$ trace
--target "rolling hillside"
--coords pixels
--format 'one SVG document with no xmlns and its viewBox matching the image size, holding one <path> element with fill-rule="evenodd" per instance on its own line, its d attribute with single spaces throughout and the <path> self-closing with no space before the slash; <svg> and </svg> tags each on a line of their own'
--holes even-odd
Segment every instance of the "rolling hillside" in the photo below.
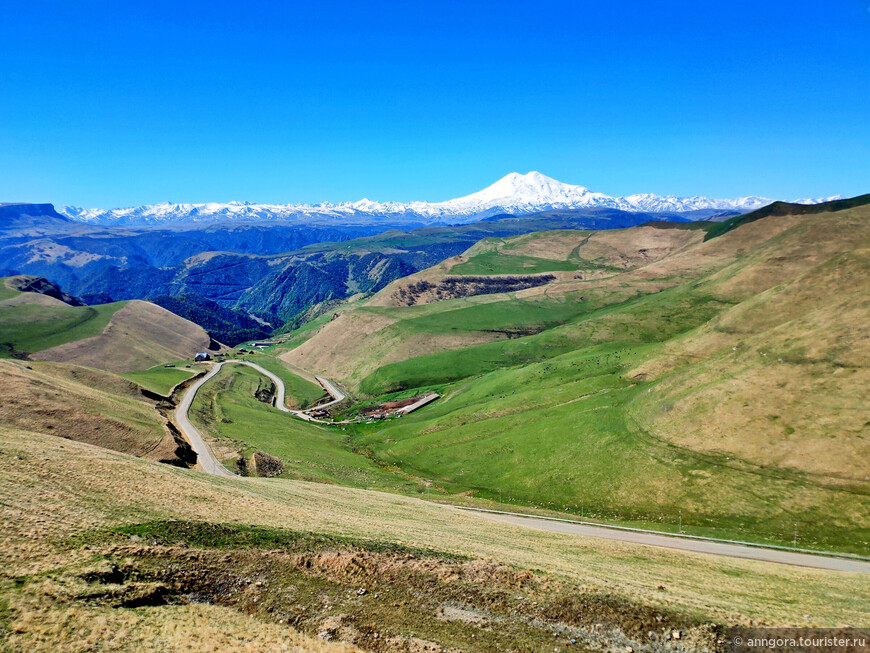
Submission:
<svg viewBox="0 0 870 653">
<path fill-rule="evenodd" d="M 3 401 L 0 405 L 0 423 L 9 427 L 63 437 L 155 461 L 184 466 L 195 464 L 195 455 L 182 437 L 170 429 L 158 408 L 158 399 L 140 388 L 166 395 L 172 386 L 190 377 L 196 370 L 165 368 L 162 364 L 188 355 L 187 350 L 209 342 L 202 329 L 156 306 L 142 302 L 126 302 L 88 307 L 42 278 L 21 275 L 0 280 L 0 338 L 5 356 L 0 357 L 0 371 L 4 380 Z M 126 380 L 107 371 L 135 371 Z M 141 366 L 162 363 L 154 369 L 141 370 Z"/>
<path fill-rule="evenodd" d="M 541 332 L 606 305 L 619 303 L 640 293 L 651 293 L 680 281 L 675 278 L 653 280 L 639 270 L 659 257 L 703 241 L 703 230 L 646 226 L 632 229 L 594 232 L 576 231 L 542 232 L 510 239 L 485 239 L 464 253 L 427 270 L 394 282 L 372 299 L 346 312 L 320 329 L 315 337 L 286 355 L 286 359 L 303 366 L 307 356 L 315 369 L 355 387 L 374 369 L 441 350 L 454 351 L 464 346 L 502 341 Z M 499 293 L 506 278 L 520 285 L 518 292 Z M 471 270 L 472 275 L 455 274 L 454 268 Z M 497 259 L 498 274 L 490 270 Z M 326 345 L 335 340 L 339 346 Z"/>
<path fill-rule="evenodd" d="M 870 205 L 860 201 L 842 205 L 741 217 L 711 235 L 708 227 L 663 224 L 606 232 L 554 232 L 483 241 L 463 255 L 388 286 L 372 300 L 351 308 L 292 342 L 285 360 L 338 380 L 362 396 L 404 396 L 435 388 L 444 398 L 417 414 L 381 425 L 358 425 L 353 441 L 376 460 L 437 483 L 447 491 L 542 508 L 675 528 L 681 512 L 683 526 L 696 532 L 787 543 L 797 534 L 802 545 L 865 552 L 870 541 L 870 479 L 855 461 L 870 459 L 870 425 L 861 407 L 870 404 L 870 306 L 867 268 L 870 249 Z M 478 293 L 507 279 L 547 278 L 545 283 L 506 293 Z"/>
<path fill-rule="evenodd" d="M 15 290 L 14 277 L 12 283 L 2 283 L 3 294 L 0 298 L 0 351 L 2 355 L 72 363 L 115 372 L 128 372 L 149 368 L 156 364 L 191 357 L 197 352 L 208 349 L 212 341 L 202 328 L 154 304 L 137 300 L 92 306 L 71 305 L 54 296 L 34 291 L 22 292 Z"/>
<path fill-rule="evenodd" d="M 122 628 L 131 649 L 167 640 L 216 647 L 293 643 L 299 650 L 347 650 L 354 645 L 391 650 L 535 648 L 543 636 L 569 646 L 568 636 L 614 647 L 638 646 L 677 630 L 689 650 L 707 647 L 726 625 L 742 623 L 834 625 L 857 621 L 867 600 L 865 579 L 846 574 L 774 566 L 534 531 L 488 521 L 400 494 L 565 514 L 698 534 L 859 553 L 868 550 L 870 481 L 856 461 L 867 460 L 868 268 L 870 205 L 809 215 L 773 214 L 717 229 L 708 225 L 656 224 L 606 232 L 556 231 L 483 240 L 463 254 L 385 286 L 378 294 L 307 324 L 269 351 L 252 354 L 263 366 L 281 370 L 273 355 L 338 380 L 368 406 L 434 389 L 442 396 L 424 409 L 398 419 L 321 427 L 295 421 L 254 398 L 263 378 L 246 368 L 225 370 L 198 395 L 192 414 L 229 463 L 240 453 L 256 463 L 260 451 L 281 460 L 279 478 L 219 479 L 130 457 L 190 464 L 189 458 L 136 387 L 113 374 L 66 362 L 0 360 L 10 393 L 3 405 L 0 489 L 5 522 L 0 624 L 18 648 L 81 648 Z M 143 369 L 208 344 L 204 330 L 145 301 L 88 307 L 2 285 L 0 321 L 10 352 L 138 372 L 129 376 L 162 389 L 188 375 L 187 370 Z M 290 401 L 314 401 L 318 389 L 296 383 Z M 336 414 L 356 418 L 358 403 Z"/>
<path fill-rule="evenodd" d="M 165 426 L 154 401 L 144 397 L 136 385 L 110 373 L 90 368 L 63 363 L 18 361 L 0 359 L 0 372 L 3 378 L 3 401 L 0 405 L 0 422 L 6 427 L 65 438 L 156 461 L 185 466 L 196 461 L 184 440 L 177 440 Z"/>
<path fill-rule="evenodd" d="M 110 373 L 61 362 L 0 360 L 11 398 L 1 406 L 0 503 L 6 527 L 0 537 L 0 629 L 14 650 L 81 650 L 109 640 L 119 651 L 162 647 L 256 650 L 388 651 L 538 649 L 543 640 L 563 651 L 576 646 L 642 650 L 678 636 L 685 650 L 709 650 L 732 624 L 833 626 L 861 621 L 869 597 L 864 576 L 709 556 L 522 528 L 398 494 L 544 510 L 676 530 L 678 514 L 686 531 L 785 544 L 798 526 L 798 545 L 862 553 L 868 549 L 868 482 L 853 461 L 866 459 L 867 294 L 870 206 L 808 216 L 772 215 L 736 226 L 711 239 L 707 228 L 659 224 L 608 232 L 559 231 L 483 241 L 464 254 L 387 286 L 375 297 L 324 316 L 252 359 L 280 371 L 274 354 L 339 380 L 369 404 L 437 388 L 441 399 L 402 419 L 321 428 L 294 420 L 252 397 L 264 378 L 246 369 L 223 370 L 197 397 L 192 416 L 213 438 L 229 440 L 228 456 L 266 451 L 286 463 L 279 478 L 219 478 L 130 456 L 161 460 L 174 446 L 151 405 L 132 384 Z M 0 318 L 24 309 L 44 311 L 27 337 L 39 343 L 59 336 L 51 321 L 79 318 L 70 332 L 97 334 L 53 347 L 70 353 L 86 339 L 96 343 L 79 356 L 126 361 L 114 353 L 117 343 L 143 358 L 165 356 L 186 343 L 189 323 L 143 301 L 112 308 L 75 307 L 39 294 L 0 287 Z M 316 401 L 318 389 L 296 382 L 290 401 Z M 169 383 L 162 368 L 138 373 L 155 384 Z"/>
<path fill-rule="evenodd" d="M 71 362 L 116 372 L 125 372 L 143 369 L 168 360 L 191 358 L 196 352 L 208 350 L 212 341 L 204 329 L 154 304 L 137 300 L 123 303 L 99 334 L 89 338 L 80 339 L 37 351 L 32 357 L 39 360 Z"/>
<path fill-rule="evenodd" d="M 29 275 L 18 275 L 4 278 L 0 284 L 1 293 L 0 300 L 5 302 L 13 298 L 26 302 L 35 299 L 40 295 L 46 297 L 55 299 L 71 306 L 82 306 L 83 302 L 63 291 L 55 285 L 42 278 Z"/>
<path fill-rule="evenodd" d="M 101 226 L 73 221 L 57 213 L 51 205 L 10 204 L 0 206 L 0 269 L 43 276 L 92 305 L 133 299 L 152 300 L 202 325 L 216 340 L 232 345 L 245 340 L 256 327 L 249 314 L 254 314 L 268 330 L 301 324 L 358 293 L 375 293 L 390 282 L 463 252 L 482 238 L 508 236 L 549 229 L 607 229 L 632 226 L 651 220 L 717 219 L 734 213 L 727 211 L 693 211 L 685 214 L 632 211 L 596 207 L 551 211 L 518 217 L 500 212 L 478 222 L 412 229 L 414 223 L 403 225 L 407 232 L 392 228 L 392 224 L 344 226 L 242 223 L 190 224 L 171 229 L 158 226 Z M 171 307 L 169 297 L 178 297 Z M 213 308 L 217 302 L 224 311 Z"/>
<path fill-rule="evenodd" d="M 83 651 L 98 642 L 115 650 L 171 649 L 327 651 L 374 650 L 397 651 L 452 650 L 475 651 L 539 649 L 542 641 L 568 651 L 586 645 L 614 650 L 660 646 L 659 640 L 678 631 L 683 651 L 710 650 L 728 626 L 738 624 L 824 626 L 861 622 L 870 598 L 865 576 L 698 555 L 614 541 L 609 542 L 498 523 L 408 497 L 281 479 L 219 479 L 32 432 L 3 427 L 0 463 L 0 502 L 5 526 L 0 536 L 2 636 L 12 650 Z"/>
</svg>

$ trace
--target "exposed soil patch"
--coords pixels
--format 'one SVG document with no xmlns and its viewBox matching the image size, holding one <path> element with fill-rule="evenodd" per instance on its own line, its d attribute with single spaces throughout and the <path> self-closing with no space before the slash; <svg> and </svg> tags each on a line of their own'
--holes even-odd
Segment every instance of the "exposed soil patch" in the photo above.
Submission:
<svg viewBox="0 0 870 653">
<path fill-rule="evenodd" d="M 284 469 L 284 465 L 280 458 L 273 456 L 261 450 L 254 454 L 254 459 L 257 471 L 259 476 L 268 477 L 274 477 L 280 475 Z"/>
<path fill-rule="evenodd" d="M 420 395 L 406 399 L 385 402 L 374 406 L 364 408 L 360 413 L 365 416 L 383 415 L 393 413 L 399 409 L 413 404 L 422 399 L 424 395 Z"/>
<path fill-rule="evenodd" d="M 480 295 L 512 292 L 549 284 L 557 278 L 553 275 L 543 275 L 509 276 L 451 276 L 440 279 L 437 283 L 423 280 L 398 288 L 393 294 L 393 298 L 398 306 L 411 306 L 420 303 Z"/>
<path fill-rule="evenodd" d="M 169 522 L 132 527 L 92 537 L 91 549 L 104 558 L 78 576 L 83 582 L 71 598 L 115 606 L 158 605 L 165 603 L 208 603 L 232 608 L 267 622 L 284 625 L 328 641 L 342 641 L 374 651 L 465 651 L 590 650 L 679 650 L 716 649 L 719 629 L 700 625 L 688 617 L 639 606 L 586 587 L 573 585 L 547 576 L 482 560 L 469 560 L 430 551 L 413 550 L 386 543 L 353 540 L 271 529 L 181 522 Z"/>
</svg>

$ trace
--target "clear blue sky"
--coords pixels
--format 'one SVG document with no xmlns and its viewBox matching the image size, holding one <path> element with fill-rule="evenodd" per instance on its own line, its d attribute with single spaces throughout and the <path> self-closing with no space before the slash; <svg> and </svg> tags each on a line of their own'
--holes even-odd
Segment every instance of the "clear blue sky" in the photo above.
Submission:
<svg viewBox="0 0 870 653">
<path fill-rule="evenodd" d="M 285 203 L 359 199 L 442 200 L 476 191 L 511 171 L 537 170 L 561 180 L 617 195 L 639 192 L 726 197 L 753 194 L 784 198 L 870 192 L 870 6 L 868 0 L 728 1 L 512 1 L 288 2 L 27 0 L 4 2 L 0 16 L 0 201 L 40 201 L 105 208 L 163 201 L 188 202 L 242 200 Z"/>
</svg>

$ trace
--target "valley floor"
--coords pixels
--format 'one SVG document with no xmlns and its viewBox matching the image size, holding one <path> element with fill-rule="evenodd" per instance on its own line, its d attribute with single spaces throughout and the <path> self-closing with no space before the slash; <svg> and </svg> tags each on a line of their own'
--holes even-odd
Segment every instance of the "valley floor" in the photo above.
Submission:
<svg viewBox="0 0 870 653">
<path fill-rule="evenodd" d="M 838 571 L 850 571 L 860 573 L 870 573 L 870 561 L 844 557 L 837 558 L 758 547 L 752 547 L 702 539 L 693 539 L 655 535 L 655 531 L 620 528 L 606 528 L 556 518 L 525 516 L 498 510 L 467 508 L 486 518 L 497 519 L 533 528 L 636 543 L 705 554 L 749 559 Z M 287 419 L 308 417 L 303 413 L 295 413 L 284 406 L 286 389 L 282 380 L 251 361 L 228 360 L 215 365 L 209 373 L 187 389 L 175 414 L 177 424 L 198 455 L 198 467 L 207 473 L 225 477 L 234 475 L 216 457 L 211 447 L 199 430 L 190 423 L 188 414 L 197 392 L 214 378 L 225 365 L 242 365 L 268 378 L 277 385 L 275 410 L 285 413 Z M 346 397 L 327 380 L 321 378 L 320 382 L 327 387 L 334 398 L 324 406 L 342 401 Z M 265 414 L 269 414 L 267 407 L 257 406 Z M 217 399 L 214 395 L 211 399 L 213 408 Z M 200 405 L 200 415 L 204 414 L 205 407 Z M 217 411 L 224 415 L 225 407 Z M 309 436 L 313 439 L 316 435 L 310 431 Z M 251 370 L 244 370 L 249 378 Z M 235 378 L 231 370 L 229 379 Z M 274 434 L 274 429 L 269 429 L 269 434 Z"/>
</svg>

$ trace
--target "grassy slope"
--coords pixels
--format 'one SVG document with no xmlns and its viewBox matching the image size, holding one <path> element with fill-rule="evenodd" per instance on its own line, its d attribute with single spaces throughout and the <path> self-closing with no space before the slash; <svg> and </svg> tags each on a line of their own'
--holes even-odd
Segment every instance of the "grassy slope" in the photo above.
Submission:
<svg viewBox="0 0 870 653">
<path fill-rule="evenodd" d="M 500 255 L 498 251 L 492 250 L 481 254 L 468 261 L 456 265 L 451 268 L 451 273 L 457 275 L 474 275 L 521 274 L 530 274 L 555 271 L 576 270 L 577 266 L 569 261 L 557 261 L 536 257 L 519 255 L 509 256 Z"/>
<path fill-rule="evenodd" d="M 90 337 L 98 335 L 105 329 L 115 312 L 124 307 L 128 302 L 116 302 L 110 304 L 82 307 L 62 306 L 25 305 L 10 307 L 0 307 L 0 341 L 7 353 L 10 346 L 13 350 L 31 353 Z"/>
<path fill-rule="evenodd" d="M 181 362 L 176 362 L 176 367 L 167 368 L 164 363 L 145 370 L 127 373 L 120 376 L 152 391 L 164 395 L 168 395 L 176 385 L 188 379 L 197 372 L 192 369 L 183 367 Z"/>
<path fill-rule="evenodd" d="M 673 288 L 654 295 L 607 305 L 590 296 L 573 293 L 553 299 L 534 297 L 452 309 L 445 306 L 441 313 L 403 320 L 396 328 L 406 333 L 423 330 L 433 338 L 448 332 L 465 331 L 532 331 L 535 335 L 498 341 L 409 359 L 380 367 L 361 381 L 360 390 L 367 394 L 378 394 L 400 388 L 443 383 L 510 366 L 536 362 L 576 350 L 584 345 L 611 342 L 655 342 L 699 325 L 711 317 L 723 303 L 703 293 L 695 293 L 683 288 Z"/>
<path fill-rule="evenodd" d="M 870 204 L 870 194 L 865 194 L 857 197 L 815 204 L 795 204 L 779 201 L 747 214 L 739 215 L 718 223 L 713 223 L 705 236 L 705 240 L 718 237 L 740 226 L 769 216 L 794 215 L 809 215 L 835 211 L 841 211 Z"/>
<path fill-rule="evenodd" d="M 682 508 L 684 530 L 790 544 L 797 521 L 799 545 L 867 552 L 870 535 L 867 512 L 870 487 L 852 461 L 867 458 L 867 423 L 859 417 L 868 400 L 867 293 L 863 247 L 870 246 L 867 209 L 857 208 L 836 214 L 775 218 L 753 222 L 699 246 L 701 234 L 688 246 L 645 266 L 600 280 L 552 284 L 546 293 L 491 297 L 479 303 L 466 299 L 412 307 L 364 307 L 357 314 L 376 313 L 386 326 L 367 338 L 374 344 L 361 354 L 379 356 L 378 338 L 399 354 L 403 343 L 422 336 L 437 353 L 381 364 L 358 384 L 361 391 L 374 394 L 439 386 L 445 398 L 415 415 L 385 425 L 360 427 L 353 444 L 372 450 L 376 458 L 455 491 L 471 490 L 479 497 L 675 528 Z M 526 329 L 544 329 L 538 334 L 472 346 L 452 345 L 457 335 Z M 633 255 L 612 238 L 588 260 L 625 268 Z M 549 243 L 539 234 L 519 254 L 562 247 L 564 234 Z M 565 249 L 566 256 L 584 257 L 584 251 Z M 547 324 L 547 314 L 562 326 Z"/>
<path fill-rule="evenodd" d="M 700 241 L 703 237 L 698 230 L 680 223 L 655 223 L 636 228 L 601 231 L 586 231 L 564 230 L 539 232 L 508 238 L 490 238 L 478 242 L 462 256 L 462 261 L 449 267 L 450 274 L 467 275 L 483 275 L 536 273 L 561 271 L 612 272 L 634 267 L 639 263 L 647 263 L 688 243 Z"/>
<path fill-rule="evenodd" d="M 416 485 L 380 468 L 363 456 L 352 452 L 346 444 L 346 434 L 337 429 L 327 429 L 292 417 L 256 400 L 254 393 L 266 378 L 248 366 L 224 366 L 218 375 L 198 392 L 191 411 L 192 422 L 213 440 L 216 450 L 230 468 L 234 468 L 239 452 L 248 457 L 260 450 L 282 459 L 285 469 L 283 477 L 363 487 L 410 491 Z"/>
<path fill-rule="evenodd" d="M 520 237 L 523 247 L 512 245 L 512 239 L 497 241 L 506 258 L 522 256 L 578 261 L 582 269 L 578 272 L 552 272 L 561 282 L 511 294 L 491 294 L 436 302 L 430 294 L 426 303 L 409 306 L 398 300 L 399 290 L 423 280 L 437 284 L 457 262 L 485 254 L 492 246 L 488 241 L 474 246 L 467 254 L 453 259 L 387 287 L 370 301 L 341 311 L 338 318 L 321 325 L 316 334 L 281 356 L 287 361 L 341 380 L 352 389 L 356 389 L 364 378 L 378 368 L 419 356 L 505 339 L 536 330 L 565 318 L 560 312 L 577 314 L 619 303 L 639 294 L 654 292 L 679 283 L 677 275 L 654 277 L 638 275 L 623 279 L 632 271 L 702 240 L 703 234 L 693 230 L 645 227 L 605 232 L 559 232 Z M 489 313 L 495 315 L 518 297 L 522 299 L 522 306 L 507 308 L 507 312 L 526 312 L 538 303 L 545 320 L 532 315 L 531 324 L 511 324 L 509 319 L 493 323 Z M 455 313 L 444 321 L 446 327 L 438 331 L 432 328 L 410 329 L 408 321 L 420 316 L 422 322 L 439 319 L 435 314 L 467 309 L 466 313 Z M 481 318 L 480 328 L 467 329 L 465 321 L 473 315 Z M 572 302 L 559 297 L 578 290 Z M 576 296 L 581 298 L 581 306 L 564 306 L 576 302 Z M 546 320 L 546 314 L 554 312 L 554 320 Z"/>
<path fill-rule="evenodd" d="M 0 301 L 13 298 L 21 292 L 8 287 L 6 283 L 7 277 L 0 277 Z"/>
<path fill-rule="evenodd" d="M 362 427 L 353 444 L 373 447 L 386 462 L 396 455 L 411 473 L 435 479 L 436 491 L 473 489 L 482 496 L 553 508 L 594 510 L 642 520 L 682 506 L 689 530 L 742 535 L 767 522 L 760 535 L 773 541 L 789 538 L 788 522 L 796 513 L 842 536 L 833 546 L 855 550 L 867 512 L 860 481 L 843 488 L 842 479 L 754 461 L 749 456 L 698 450 L 698 442 L 679 443 L 657 423 L 661 415 L 674 416 L 674 431 L 681 431 L 679 415 L 699 419 L 670 394 L 691 385 L 679 377 L 689 369 L 704 391 L 733 371 L 756 373 L 787 365 L 778 378 L 756 390 L 773 396 L 781 375 L 823 379 L 838 369 L 861 375 L 865 361 L 860 258 L 837 259 L 795 288 L 784 282 L 759 301 L 758 279 L 808 266 L 805 259 L 784 251 L 779 243 L 770 270 L 757 263 L 716 268 L 709 279 L 637 298 L 637 287 L 607 286 L 611 301 L 595 292 L 583 295 L 590 306 L 538 334 L 494 343 L 517 348 L 518 365 L 488 370 L 469 353 L 448 363 L 470 359 L 469 374 L 443 387 L 445 397 L 417 414 L 373 428 Z M 827 625 L 861 622 L 869 598 L 864 577 L 699 556 L 514 528 L 398 496 L 296 481 L 218 479 L 146 463 L 54 438 L 4 429 L 0 473 L 0 502 L 7 527 L 0 537 L 4 574 L 0 582 L 0 623 L 19 648 L 59 650 L 58 641 L 81 649 L 123 627 L 130 650 L 164 638 L 219 637 L 219 648 L 253 632 L 264 648 L 295 634 L 246 603 L 238 611 L 224 606 L 111 608 L 91 598 L 77 573 L 100 556 L 126 565 L 147 555 L 134 543 L 87 551 L 56 544 L 67 536 L 121 524 L 171 519 L 239 522 L 379 541 L 491 559 L 569 583 L 585 596 L 612 596 L 706 620 Z M 287 431 L 288 418 L 252 399 L 258 375 L 238 373 L 206 418 L 223 415 L 242 438 L 279 434 L 256 443 L 285 449 L 293 459 L 293 476 L 330 481 L 408 491 L 400 471 L 368 477 L 369 461 L 349 451 L 342 432 Z M 478 301 L 456 300 L 408 310 L 408 319 L 434 318 L 417 322 L 413 332 L 431 339 L 467 326 L 441 317 L 445 309 L 466 310 Z M 476 315 L 472 328 L 546 326 L 536 313 L 500 309 L 491 316 Z M 727 357 L 736 336 L 754 358 L 751 365 L 692 368 L 717 362 L 711 350 Z M 819 299 L 804 291 L 823 283 L 821 293 L 844 301 L 813 312 L 795 308 Z M 831 537 L 801 520 L 800 544 L 827 543 Z M 272 555 L 232 570 L 252 577 L 276 566 Z M 162 549 L 151 554 L 175 562 L 184 550 Z M 193 551 L 195 570 L 215 559 Z M 322 586 L 312 594 L 353 592 Z M 867 387 L 854 375 L 844 389 Z M 846 231 L 860 245 L 853 222 Z M 303 583 L 290 587 L 297 602 Z M 716 532 L 705 519 L 720 518 Z M 754 300 L 777 310 L 760 311 Z M 552 293 L 537 301 L 561 301 Z M 419 622 L 402 622 L 405 633 Z M 499 352 L 478 361 L 498 361 Z M 763 364 L 775 352 L 776 365 Z M 524 361 L 522 347 L 534 350 Z"/>
<path fill-rule="evenodd" d="M 394 458 L 451 491 L 473 489 L 480 495 L 557 509 L 586 509 L 627 518 L 676 521 L 675 508 L 684 507 L 684 524 L 700 532 L 755 534 L 773 540 L 790 539 L 790 519 L 801 516 L 800 544 L 831 543 L 830 530 L 842 537 L 831 546 L 866 548 L 866 493 L 861 482 L 787 466 L 754 460 L 751 452 L 705 451 L 698 441 L 677 441 L 687 424 L 696 426 L 732 393 L 731 378 L 755 380 L 753 398 L 765 393 L 779 401 L 778 382 L 850 374 L 846 382 L 814 386 L 823 400 L 843 391 L 856 404 L 842 409 L 858 415 L 862 406 L 863 372 L 866 366 L 866 300 L 861 216 L 821 225 L 834 241 L 855 243 L 857 251 L 824 259 L 817 250 L 802 257 L 784 247 L 795 240 L 775 243 L 773 260 L 757 253 L 662 292 L 637 297 L 637 287 L 607 286 L 611 301 L 589 291 L 582 310 L 571 309 L 558 327 L 541 318 L 540 307 L 560 310 L 558 293 L 534 301 L 541 304 L 475 312 L 476 301 L 462 300 L 407 310 L 408 332 L 434 338 L 458 329 L 543 328 L 540 334 L 496 342 L 497 349 L 482 357 L 467 348 L 454 358 L 434 359 L 416 369 L 425 384 L 435 362 L 450 366 L 469 360 L 468 369 L 441 389 L 446 396 L 419 413 L 378 427 L 361 427 L 355 444 L 373 447 L 386 462 Z M 645 604 L 718 620 L 829 625 L 861 622 L 869 598 L 864 577 L 705 557 L 531 531 L 485 521 L 398 496 L 293 481 L 227 480 L 157 466 L 45 436 L 3 429 L 3 454 L 0 458 L 0 499 L 7 528 L 0 538 L 4 558 L 0 618 L 24 649 L 41 648 L 31 636 L 85 638 L 106 622 L 178 638 L 175 622 L 187 638 L 191 624 L 225 625 L 277 639 L 286 630 L 238 620 L 238 613 L 214 606 L 178 611 L 175 606 L 104 610 L 95 603 L 48 599 L 65 582 L 58 569 L 76 570 L 95 554 L 54 546 L 65 536 L 117 524 L 168 519 L 231 521 L 374 539 L 494 559 Z M 282 448 L 294 459 L 293 476 L 368 486 L 368 461 L 349 451 L 340 432 L 284 430 L 290 420 L 251 398 L 259 376 L 241 367 L 206 418 L 223 415 L 242 438 L 269 436 L 257 443 Z M 395 476 L 380 470 L 375 486 L 403 491 Z M 799 394 L 798 404 L 830 411 L 829 406 Z M 710 393 L 707 408 L 692 402 L 696 390 Z M 770 274 L 782 275 L 781 284 L 763 288 Z M 789 446 L 799 446 L 806 438 L 796 428 Z M 746 413 L 738 402 L 718 413 Z M 502 370 L 505 355 L 514 355 L 516 363 Z M 828 438 L 825 454 L 843 438 Z M 452 321 L 445 310 L 465 311 Z M 837 301 L 819 305 L 819 294 Z M 803 238 L 820 240 L 812 229 Z M 818 413 L 804 418 L 818 425 Z"/>
<path fill-rule="evenodd" d="M 112 311 L 108 325 L 94 337 L 78 337 L 81 333 L 62 333 L 67 339 L 71 335 L 76 339 L 36 352 L 32 357 L 37 359 L 70 362 L 120 373 L 125 373 L 143 370 L 165 362 L 192 358 L 195 352 L 203 351 L 211 343 L 208 335 L 201 327 L 154 304 L 138 300 L 130 300 L 113 310 L 114 304 L 86 308 L 85 310 Z M 57 330 L 62 324 L 62 319 L 48 320 L 45 327 Z"/>
<path fill-rule="evenodd" d="M 870 599 L 866 577 L 740 560 L 692 555 L 650 547 L 537 531 L 489 521 L 410 498 L 320 484 L 266 479 L 221 479 L 186 470 L 156 465 L 101 449 L 2 428 L 4 456 L 0 456 L 0 500 L 6 525 L 0 537 L 4 584 L 0 588 L 8 609 L 5 615 L 22 641 L 42 627 L 65 619 L 88 632 L 87 623 L 104 614 L 95 603 L 57 600 L 44 604 L 62 568 L 74 571 L 93 559 L 96 552 L 55 545 L 70 536 L 113 526 L 169 519 L 200 520 L 223 523 L 243 523 L 383 541 L 497 561 L 523 569 L 537 569 L 545 578 L 566 579 L 578 592 L 625 597 L 632 603 L 679 611 L 726 623 L 749 621 L 771 624 L 832 625 L 862 622 Z M 130 620 L 170 618 L 173 606 L 114 609 L 114 615 L 129 615 Z M 166 632 L 169 637 L 189 637 L 205 615 L 193 615 L 180 633 Z M 41 473 L 36 477 L 27 461 L 37 461 Z M 124 564 L 124 546 L 113 555 Z M 42 611 L 32 603 L 44 596 Z"/>
<path fill-rule="evenodd" d="M 807 474 L 748 463 L 717 452 L 700 452 L 659 439 L 642 429 L 632 417 L 632 405 L 656 390 L 652 384 L 635 384 L 624 378 L 625 371 L 654 352 L 649 346 L 607 345 L 566 354 L 548 361 L 490 373 L 476 379 L 439 388 L 446 398 L 415 414 L 381 427 L 359 427 L 355 445 L 369 448 L 378 459 L 435 482 L 453 493 L 473 490 L 476 497 L 509 503 L 675 530 L 681 509 L 683 529 L 698 534 L 790 544 L 795 520 L 799 523 L 801 546 L 866 552 L 870 531 L 866 523 L 867 494 L 858 487 L 856 492 L 846 491 L 826 479 Z"/>
<path fill-rule="evenodd" d="M 326 393 L 320 385 L 302 377 L 292 371 L 278 358 L 257 352 L 243 356 L 243 359 L 257 364 L 275 374 L 284 381 L 286 392 L 285 402 L 289 408 L 304 409 L 325 397 Z"/>
<path fill-rule="evenodd" d="M 2 360 L 0 364 L 0 371 L 4 380 L 4 398 L 0 405 L 0 423 L 25 430 L 60 436 L 155 460 L 172 458 L 176 444 L 165 431 L 152 403 L 145 400 L 134 385 L 112 374 L 88 368 L 65 364 Z"/>
</svg>

